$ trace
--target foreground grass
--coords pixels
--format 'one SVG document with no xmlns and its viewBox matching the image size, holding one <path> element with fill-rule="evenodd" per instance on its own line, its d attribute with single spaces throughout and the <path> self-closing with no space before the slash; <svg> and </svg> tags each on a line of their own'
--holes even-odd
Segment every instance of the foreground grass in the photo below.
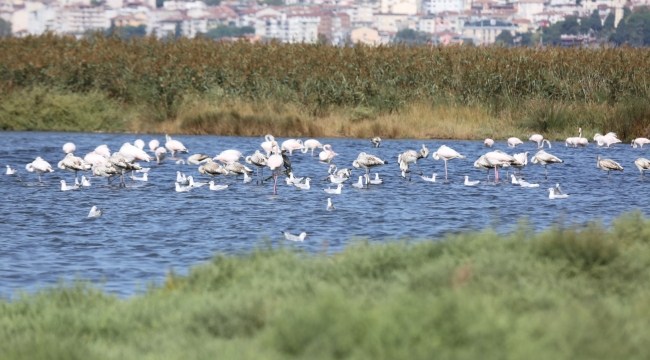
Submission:
<svg viewBox="0 0 650 360">
<path fill-rule="evenodd" d="M 449 236 L 442 241 L 396 242 L 385 244 L 359 243 L 334 256 L 314 255 L 283 249 L 256 251 L 244 256 L 231 257 L 217 256 L 209 263 L 195 267 L 186 278 L 170 274 L 163 286 L 149 289 L 145 294 L 126 300 L 117 299 L 83 283 L 61 286 L 0 304 L 0 355 L 8 359 L 185 359 L 216 358 L 257 359 L 294 358 L 423 359 L 440 358 L 479 359 L 626 359 L 645 358 L 650 330 L 650 220 L 635 212 L 618 218 L 609 230 L 593 224 L 584 227 L 554 228 L 535 235 L 524 227 L 505 238 L 490 231 Z"/>
</svg>

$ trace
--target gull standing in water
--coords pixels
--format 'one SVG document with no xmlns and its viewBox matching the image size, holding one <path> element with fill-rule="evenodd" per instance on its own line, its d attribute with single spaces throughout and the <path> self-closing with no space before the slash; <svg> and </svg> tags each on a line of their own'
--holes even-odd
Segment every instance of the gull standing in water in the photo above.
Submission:
<svg viewBox="0 0 650 360">
<path fill-rule="evenodd" d="M 311 179 L 310 178 L 306 178 L 304 184 L 300 183 L 294 183 L 293 185 L 297 188 L 303 190 L 309 190 L 310 188 L 310 183 Z"/>
<path fill-rule="evenodd" d="M 373 155 L 367 154 L 365 152 L 361 152 L 358 156 L 356 160 L 354 160 L 352 165 L 357 169 L 362 168 L 366 170 L 366 177 L 369 178 L 369 173 L 370 169 L 381 165 L 388 164 L 388 162 L 378 157 Z"/>
<path fill-rule="evenodd" d="M 284 236 L 286 240 L 294 241 L 299 242 L 303 242 L 305 238 L 309 237 L 308 236 L 305 232 L 303 232 L 299 235 L 298 236 L 290 234 L 290 233 L 282 231 L 280 231 Z"/>
<path fill-rule="evenodd" d="M 466 158 L 466 156 L 460 154 L 454 150 L 450 148 L 443 144 L 437 151 L 433 153 L 432 158 L 436 160 L 442 159 L 444 161 L 445 169 L 445 179 L 448 179 L 447 161 L 459 158 Z"/>
<path fill-rule="evenodd" d="M 644 176 L 643 171 L 645 171 L 650 170 L 650 160 L 649 160 L 645 158 L 637 158 L 634 162 L 635 165 L 640 172 L 641 178 L 645 177 Z"/>
<path fill-rule="evenodd" d="M 188 192 L 193 188 L 190 186 L 182 186 L 178 183 L 175 183 L 175 191 L 178 192 Z"/>
<path fill-rule="evenodd" d="M 26 165 L 26 170 L 29 172 L 36 172 L 38 175 L 39 179 L 39 183 L 42 183 L 41 174 L 50 172 L 54 172 L 54 171 L 49 163 L 41 158 L 42 157 L 37 157 L 33 162 Z"/>
<path fill-rule="evenodd" d="M 98 209 L 97 206 L 93 206 L 90 210 L 88 217 L 100 217 L 103 213 L 103 209 Z"/>
<path fill-rule="evenodd" d="M 384 180 L 380 178 L 378 173 L 375 173 L 375 178 L 371 180 L 369 175 L 366 176 L 367 183 L 368 182 L 371 184 L 376 185 L 383 184 L 384 182 Z"/>
<path fill-rule="evenodd" d="M 465 176 L 464 186 L 474 186 L 480 183 L 480 181 L 469 181 L 469 176 Z"/>
<path fill-rule="evenodd" d="M 531 159 L 531 163 L 534 164 L 538 164 L 538 163 L 544 166 L 545 172 L 545 179 L 549 178 L 548 177 L 547 174 L 547 166 L 548 164 L 559 163 L 563 163 L 563 160 L 555 156 L 545 152 L 544 150 L 541 150 L 535 154 Z"/>
<path fill-rule="evenodd" d="M 380 146 L 381 142 L 381 138 L 377 136 L 378 137 L 373 137 L 371 140 L 371 142 L 374 146 L 376 148 Z"/>
<path fill-rule="evenodd" d="M 362 179 L 363 179 L 363 176 L 359 176 L 358 182 L 357 183 L 353 183 L 351 186 L 355 188 L 363 188 L 364 186 Z"/>
<path fill-rule="evenodd" d="M 335 208 L 331 201 L 331 198 L 327 198 L 327 205 L 326 209 L 329 211 L 334 210 Z"/>
<path fill-rule="evenodd" d="M 597 154 L 597 168 L 607 172 L 607 176 L 609 180 L 609 175 L 610 171 L 621 171 L 625 170 L 623 168 L 620 164 L 613 160 L 609 159 L 601 159 L 599 154 L 598 156 Z"/>
<path fill-rule="evenodd" d="M 11 165 L 6 165 L 7 170 L 6 171 L 6 175 L 15 175 L 17 171 L 16 169 L 13 169 L 9 166 Z"/>
<path fill-rule="evenodd" d="M 207 184 L 211 185 L 209 187 L 210 190 L 214 191 L 218 191 L 227 189 L 230 186 L 228 185 L 216 185 L 215 186 L 214 181 L 211 181 Z"/>
</svg>

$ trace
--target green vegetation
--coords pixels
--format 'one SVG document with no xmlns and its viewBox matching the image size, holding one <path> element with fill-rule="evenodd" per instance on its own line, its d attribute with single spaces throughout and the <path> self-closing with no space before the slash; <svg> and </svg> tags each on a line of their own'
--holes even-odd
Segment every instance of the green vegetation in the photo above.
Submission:
<svg viewBox="0 0 650 360">
<path fill-rule="evenodd" d="M 430 45 L 432 36 L 428 33 L 416 31 L 411 29 L 405 29 L 397 32 L 393 41 L 395 44 L 416 45 L 423 45 L 429 43 Z"/>
<path fill-rule="evenodd" d="M 647 60 L 650 50 L 629 48 L 569 49 L 553 47 L 541 50 L 532 48 L 397 46 L 377 47 L 360 46 L 336 47 L 319 44 L 287 44 L 216 43 L 209 38 L 162 40 L 144 36 L 125 41 L 117 37 L 93 36 L 83 39 L 45 35 L 40 37 L 0 39 L 0 93 L 7 94 L 26 92 L 51 92 L 64 96 L 78 96 L 77 102 L 90 101 L 99 96 L 109 100 L 106 104 L 122 115 L 117 125 L 102 121 L 102 130 L 111 131 L 126 124 L 126 131 L 151 131 L 198 134 L 247 135 L 259 136 L 269 132 L 279 136 L 329 136 L 481 139 L 487 137 L 498 139 L 538 132 L 552 140 L 574 136 L 579 126 L 587 133 L 615 131 L 622 139 L 647 135 L 650 128 L 650 66 Z M 15 96 L 1 96 L 0 102 L 0 121 L 4 130 L 26 129 L 14 120 L 13 112 L 26 113 L 33 109 L 18 109 L 25 103 Z M 234 124 L 241 118 L 250 119 L 255 126 L 243 128 Z M 299 130 L 283 124 L 289 123 L 300 123 Z M 49 123 L 42 118 L 29 121 Z"/>
<path fill-rule="evenodd" d="M 192 359 L 205 358 L 272 359 L 300 358 L 307 359 L 420 359 L 443 358 L 474 359 L 643 359 L 650 330 L 650 220 L 638 213 L 622 215 L 608 230 L 596 223 L 583 226 L 557 226 L 536 235 L 522 223 L 511 235 L 501 236 L 491 231 L 453 235 L 439 241 L 377 243 L 360 242 L 333 256 L 310 254 L 286 248 L 263 249 L 238 257 L 216 256 L 211 262 L 193 268 L 187 277 L 170 274 L 162 286 L 150 286 L 145 293 L 123 301 L 80 281 L 0 303 L 0 353 L 7 359 Z"/>
<path fill-rule="evenodd" d="M 250 26 L 238 27 L 222 25 L 218 25 L 216 28 L 209 30 L 206 36 L 210 38 L 218 39 L 224 37 L 240 37 L 246 34 L 255 34 L 255 29 Z"/>
<path fill-rule="evenodd" d="M 12 27 L 10 22 L 3 20 L 5 19 L 0 19 L 0 37 L 7 37 L 11 36 L 12 33 L 11 28 Z"/>
<path fill-rule="evenodd" d="M 133 37 L 142 37 L 146 35 L 146 25 L 140 25 L 138 26 L 131 26 L 115 27 L 113 26 L 106 31 L 106 36 L 115 36 L 125 40 L 129 40 Z"/>
</svg>

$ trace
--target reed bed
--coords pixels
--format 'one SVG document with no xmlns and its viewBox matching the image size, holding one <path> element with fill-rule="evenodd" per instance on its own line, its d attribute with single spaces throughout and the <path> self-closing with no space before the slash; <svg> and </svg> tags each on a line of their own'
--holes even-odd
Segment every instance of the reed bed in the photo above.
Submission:
<svg viewBox="0 0 650 360">
<path fill-rule="evenodd" d="M 390 46 L 386 47 L 353 46 L 340 48 L 323 45 L 285 44 L 216 43 L 208 39 L 164 41 L 153 38 L 125 40 L 97 35 L 82 39 L 46 35 L 38 37 L 0 39 L 0 82 L 3 94 L 40 88 L 71 94 L 101 94 L 127 113 L 122 120 L 124 131 L 148 130 L 237 135 L 249 132 L 233 124 L 242 121 L 261 131 L 254 135 L 272 132 L 280 136 L 299 134 L 312 136 L 354 136 L 479 138 L 485 136 L 500 138 L 532 132 L 543 132 L 558 138 L 574 133 L 577 126 L 602 132 L 615 131 L 624 138 L 647 135 L 650 122 L 650 64 L 650 50 L 627 48 L 578 49 L 574 48 L 502 48 Z M 18 128 L 8 119 L 4 129 Z M 467 119 L 449 123 L 450 118 Z M 1 111 L 7 100 L 0 100 Z"/>
<path fill-rule="evenodd" d="M 262 245 L 258 251 L 238 256 L 216 256 L 209 262 L 193 268 L 187 277 L 170 273 L 165 282 L 129 299 L 119 299 L 83 281 L 49 288 L 33 294 L 23 294 L 10 301 L 0 300 L 0 353 L 7 359 L 200 359 L 218 357 L 224 359 L 429 359 L 433 357 L 463 359 L 493 359 L 516 358 L 539 359 L 644 359 L 650 333 L 650 220 L 638 212 L 621 215 L 609 229 L 596 222 L 582 226 L 558 225 L 537 234 L 522 223 L 510 235 L 499 235 L 491 230 L 450 235 L 441 240 L 398 241 L 379 244 L 359 240 L 339 254 L 307 254 L 293 247 Z"/>
</svg>

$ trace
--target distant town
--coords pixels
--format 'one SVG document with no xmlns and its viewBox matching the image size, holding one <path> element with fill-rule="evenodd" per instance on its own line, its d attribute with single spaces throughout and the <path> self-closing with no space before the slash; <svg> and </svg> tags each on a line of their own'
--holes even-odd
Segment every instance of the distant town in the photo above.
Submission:
<svg viewBox="0 0 650 360">
<path fill-rule="evenodd" d="M 133 0 L 0 0 L 0 34 L 18 37 L 50 33 L 80 37 L 93 32 L 113 33 L 126 37 L 152 35 L 160 38 L 205 36 L 223 41 L 230 41 L 243 38 L 251 42 L 275 40 L 284 43 L 312 43 L 323 42 L 335 45 L 361 43 L 371 45 L 389 44 L 401 41 L 447 45 L 466 44 L 489 45 L 499 41 L 510 44 L 543 45 L 545 40 L 554 44 L 574 46 L 606 42 L 623 43 L 629 40 L 622 31 L 616 31 L 620 22 L 641 8 L 646 12 L 639 12 L 644 28 L 650 23 L 647 7 L 650 0 L 627 2 L 620 0 L 415 0 L 383 0 L 374 2 L 345 0 L 267 0 L 263 1 L 227 0 L 187 1 Z M 644 45 L 649 39 L 635 40 Z"/>
</svg>

